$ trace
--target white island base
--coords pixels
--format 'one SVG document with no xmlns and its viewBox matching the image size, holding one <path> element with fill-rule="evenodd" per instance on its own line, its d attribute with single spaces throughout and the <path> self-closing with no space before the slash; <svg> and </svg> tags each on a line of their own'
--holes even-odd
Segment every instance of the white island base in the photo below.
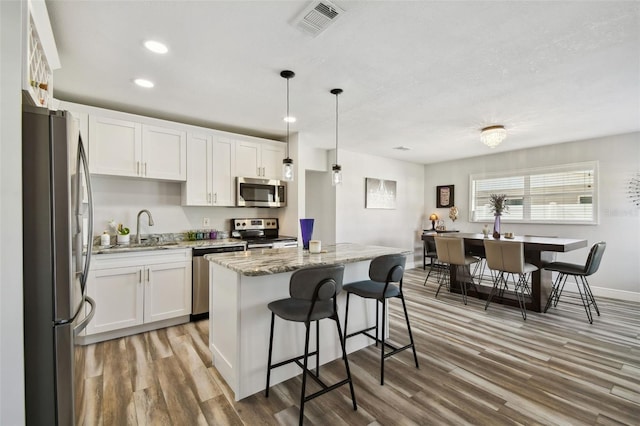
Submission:
<svg viewBox="0 0 640 426">
<path fill-rule="evenodd" d="M 221 261 L 220 259 L 242 260 L 243 253 L 239 252 L 207 257 L 210 261 L 210 318 L 209 339 L 214 365 L 233 391 L 237 401 L 265 389 L 271 313 L 266 306 L 272 301 L 289 297 L 289 281 L 293 271 L 254 276 L 245 274 L 260 273 L 255 271 L 240 271 L 242 267 Z M 297 266 L 284 269 L 297 269 L 315 264 L 345 263 L 344 284 L 368 278 L 370 260 L 380 254 L 395 253 L 405 253 L 405 250 L 370 246 L 356 246 L 376 251 L 367 260 L 340 262 L 340 255 L 335 260 L 326 255 L 327 261 L 317 261 L 321 255 L 310 255 L 298 248 L 280 249 L 282 254 L 286 250 L 296 258 Z M 305 325 L 282 320 L 276 316 L 274 329 L 273 364 L 304 353 Z M 349 329 L 352 333 L 375 323 L 375 301 L 354 296 L 350 298 Z M 320 361 L 322 365 L 342 356 L 334 320 L 320 320 Z M 272 370 L 270 384 L 274 385 L 300 374 L 302 370 L 294 363 Z M 373 340 L 361 335 L 347 340 L 347 353 L 353 352 L 373 343 Z M 344 317 L 347 293 L 341 292 L 338 299 L 340 325 L 344 328 Z M 259 253 L 250 251 L 245 253 L 245 263 L 258 260 Z M 315 326 L 311 326 L 310 351 L 315 350 Z M 341 249 L 352 251 L 354 245 L 338 245 L 338 255 Z M 277 255 L 274 249 L 262 256 Z M 315 357 L 311 357 L 309 366 L 315 366 Z M 274 260 L 276 269 L 284 266 Z"/>
</svg>

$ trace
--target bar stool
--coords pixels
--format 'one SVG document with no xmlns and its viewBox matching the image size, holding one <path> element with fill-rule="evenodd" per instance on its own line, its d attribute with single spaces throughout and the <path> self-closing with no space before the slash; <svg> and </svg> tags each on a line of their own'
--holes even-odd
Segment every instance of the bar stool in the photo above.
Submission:
<svg viewBox="0 0 640 426">
<path fill-rule="evenodd" d="M 538 270 L 537 266 L 525 262 L 524 253 L 524 244 L 521 242 L 517 242 L 494 240 L 485 240 L 484 243 L 487 262 L 488 267 L 498 273 L 494 280 L 493 286 L 485 305 L 485 310 L 487 310 L 493 296 L 500 285 L 502 293 L 507 286 L 508 278 L 510 275 L 515 285 L 514 289 L 521 311 L 524 320 L 526 320 L 526 295 L 531 295 L 531 291 L 528 283 L 528 277 L 531 272 Z M 518 274 L 518 281 L 515 280 L 515 274 Z"/>
<path fill-rule="evenodd" d="M 303 424 L 305 402 L 317 397 L 348 383 L 350 388 L 351 396 L 354 410 L 358 410 L 342 333 L 337 312 L 336 296 L 341 290 L 344 271 L 344 265 L 324 265 L 300 269 L 291 274 L 289 290 L 290 298 L 282 299 L 268 303 L 268 309 L 272 311 L 271 319 L 269 347 L 265 397 L 269 397 L 270 377 L 271 370 L 293 362 L 303 369 L 300 405 L 299 425 Z M 331 385 L 326 384 L 319 378 L 319 320 L 326 318 L 335 321 L 346 371 L 347 378 Z M 303 323 L 306 329 L 304 354 L 277 363 L 272 365 L 272 353 L 274 329 L 274 321 L 276 315 L 284 320 Z M 307 375 L 319 384 L 322 389 L 305 397 L 305 392 Z M 316 321 L 316 350 L 309 353 L 310 325 L 312 321 Z M 309 356 L 316 356 L 316 370 L 315 374 L 307 368 Z"/>
<path fill-rule="evenodd" d="M 404 255 L 396 254 L 393 255 L 384 255 L 373 259 L 370 264 L 369 271 L 370 280 L 366 280 L 347 284 L 343 288 L 347 293 L 347 299 L 345 315 L 345 335 L 344 339 L 346 345 L 346 339 L 361 334 L 375 340 L 376 346 L 381 342 L 380 384 L 384 385 L 384 359 L 412 347 L 416 368 L 419 368 L 418 361 L 406 306 L 402 290 L 402 283 L 406 259 Z M 399 298 L 402 302 L 410 343 L 402 347 L 396 347 L 386 342 L 385 339 L 387 300 L 393 297 Z M 364 299 L 376 299 L 376 324 L 363 330 L 348 334 L 347 328 L 350 294 L 358 295 Z M 381 338 L 379 338 L 379 305 L 382 305 L 382 323 Z M 370 330 L 375 330 L 375 336 L 369 334 Z M 385 347 L 391 348 L 390 352 L 385 353 Z"/>
<path fill-rule="evenodd" d="M 606 247 L 606 243 L 602 241 L 592 246 L 585 264 L 583 265 L 572 264 L 563 262 L 553 262 L 544 266 L 544 269 L 559 273 L 553 285 L 551 294 L 543 311 L 546 313 L 551 304 L 556 308 L 568 277 L 573 275 L 583 305 L 585 309 L 589 323 L 592 324 L 593 320 L 591 309 L 592 304 L 596 311 L 598 316 L 600 316 L 600 312 L 586 277 L 587 277 L 597 272 L 604 252 Z M 580 282 L 577 281 L 580 276 Z"/>
<path fill-rule="evenodd" d="M 462 266 L 469 266 L 480 261 L 480 259 L 476 257 L 465 254 L 464 239 L 451 237 L 435 237 L 436 249 L 438 257 L 438 261 L 455 267 Z M 464 280 L 459 280 L 462 288 L 462 298 L 465 305 L 467 304 L 467 285 L 471 284 L 475 287 L 475 283 L 471 274 L 469 274 L 468 277 L 470 281 Z M 438 287 L 435 297 L 437 297 L 442 286 L 446 281 L 443 280 Z M 476 286 L 476 294 L 478 290 Z"/>
</svg>

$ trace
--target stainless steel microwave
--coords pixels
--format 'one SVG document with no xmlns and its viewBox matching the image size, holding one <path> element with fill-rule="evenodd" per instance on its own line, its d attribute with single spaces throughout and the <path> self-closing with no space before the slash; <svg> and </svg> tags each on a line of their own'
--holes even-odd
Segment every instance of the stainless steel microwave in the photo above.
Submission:
<svg viewBox="0 0 640 426">
<path fill-rule="evenodd" d="M 237 177 L 236 206 L 247 207 L 282 207 L 286 206 L 286 183 L 276 180 L 241 177 Z"/>
</svg>

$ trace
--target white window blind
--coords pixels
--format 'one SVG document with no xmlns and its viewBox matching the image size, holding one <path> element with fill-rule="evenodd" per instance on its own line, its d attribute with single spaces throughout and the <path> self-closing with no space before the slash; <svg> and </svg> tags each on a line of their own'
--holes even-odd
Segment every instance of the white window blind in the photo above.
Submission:
<svg viewBox="0 0 640 426">
<path fill-rule="evenodd" d="M 470 199 L 471 215 L 474 221 L 492 221 L 493 217 L 489 202 L 490 194 L 507 194 L 506 203 L 508 210 L 502 214 L 502 221 L 529 223 L 560 223 L 597 224 L 597 162 L 583 163 L 497 173 L 470 175 L 471 201 Z"/>
</svg>

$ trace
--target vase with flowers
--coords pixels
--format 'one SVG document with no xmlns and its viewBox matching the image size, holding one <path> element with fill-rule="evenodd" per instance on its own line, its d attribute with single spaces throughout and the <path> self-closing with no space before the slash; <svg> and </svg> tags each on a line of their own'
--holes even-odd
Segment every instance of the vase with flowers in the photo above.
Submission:
<svg viewBox="0 0 640 426">
<path fill-rule="evenodd" d="M 502 213 L 508 211 L 508 207 L 506 203 L 507 194 L 490 194 L 490 208 L 493 213 L 495 218 L 494 222 L 493 235 L 494 238 L 499 239 L 500 237 L 500 221 Z"/>
</svg>

